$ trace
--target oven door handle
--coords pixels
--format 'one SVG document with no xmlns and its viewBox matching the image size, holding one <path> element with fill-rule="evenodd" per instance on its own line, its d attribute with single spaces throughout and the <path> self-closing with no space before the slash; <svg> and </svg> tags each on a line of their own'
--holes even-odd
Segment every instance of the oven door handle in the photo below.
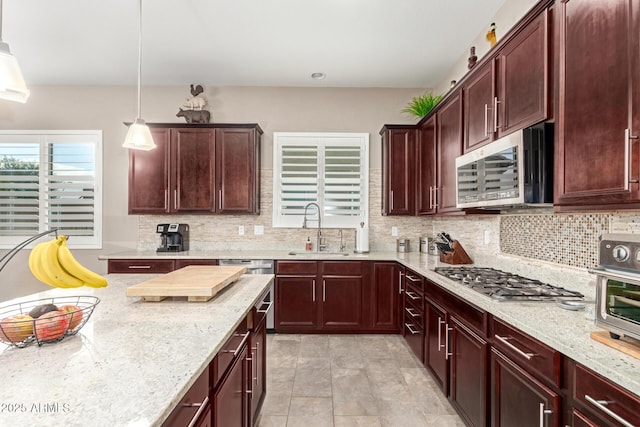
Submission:
<svg viewBox="0 0 640 427">
<path fill-rule="evenodd" d="M 640 280 L 637 275 L 627 274 L 622 272 L 614 271 L 608 269 L 596 268 L 591 268 L 587 270 L 590 273 L 602 276 L 605 276 L 626 281 L 631 282 L 635 284 L 640 284 Z"/>
</svg>

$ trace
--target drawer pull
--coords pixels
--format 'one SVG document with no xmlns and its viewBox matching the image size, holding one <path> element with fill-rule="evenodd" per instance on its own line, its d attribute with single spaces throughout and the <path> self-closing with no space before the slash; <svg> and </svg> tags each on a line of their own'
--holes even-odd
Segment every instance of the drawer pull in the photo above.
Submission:
<svg viewBox="0 0 640 427">
<path fill-rule="evenodd" d="M 242 348 L 246 342 L 251 332 L 249 331 L 244 334 L 234 334 L 236 337 L 243 336 L 242 340 L 236 349 L 232 351 L 230 350 L 226 350 L 223 352 L 228 353 L 233 353 L 233 357 L 237 357 Z"/>
<path fill-rule="evenodd" d="M 420 282 L 420 279 L 418 278 L 416 278 L 407 274 L 406 277 L 413 282 Z"/>
<path fill-rule="evenodd" d="M 449 340 L 450 332 L 454 330 L 447 325 L 445 324 L 446 329 L 445 334 L 445 360 L 448 360 L 454 354 L 451 352 L 449 352 Z"/>
<path fill-rule="evenodd" d="M 261 304 L 261 308 L 265 305 L 267 305 L 267 308 L 263 310 L 264 309 L 259 309 L 258 308 L 257 313 L 264 314 L 268 313 L 271 309 L 273 305 L 273 302 L 268 302 L 270 303 L 263 303 Z"/>
<path fill-rule="evenodd" d="M 442 330 L 441 326 L 445 324 L 445 322 L 439 315 L 438 320 L 438 351 L 442 351 L 440 350 L 445 347 L 442 344 L 442 339 L 441 341 L 442 335 Z"/>
<path fill-rule="evenodd" d="M 525 352 L 515 346 L 508 341 L 509 340 L 513 338 L 511 337 L 503 337 L 495 334 L 495 338 L 520 355 L 528 360 L 530 360 L 534 357 L 538 356 L 537 354 Z"/>
<path fill-rule="evenodd" d="M 417 296 L 416 295 L 416 294 L 410 291 L 405 291 L 405 294 L 412 300 L 417 300 L 421 298 Z"/>
<path fill-rule="evenodd" d="M 413 308 L 408 307 L 404 309 L 410 316 L 415 318 L 420 316 L 420 314 L 416 312 Z"/>
<path fill-rule="evenodd" d="M 149 269 L 152 267 L 149 265 L 131 265 L 127 267 L 130 269 Z"/>
<path fill-rule="evenodd" d="M 588 395 L 585 395 L 585 399 L 590 403 L 603 412 L 620 423 L 621 424 L 626 427 L 634 427 L 634 425 L 623 418 L 608 408 L 607 407 L 611 402 L 604 400 L 597 400 Z"/>
<path fill-rule="evenodd" d="M 407 323 L 405 323 L 405 326 L 409 331 L 412 335 L 417 334 L 420 332 L 413 329 L 412 330 L 411 324 Z"/>
<path fill-rule="evenodd" d="M 204 401 L 203 399 L 202 403 L 196 404 L 183 404 L 183 407 L 198 407 L 197 411 L 189 422 L 188 427 L 194 427 L 198 421 L 199 418 L 204 411 L 206 409 L 209 402 L 209 397 L 205 395 Z"/>
<path fill-rule="evenodd" d="M 402 278 L 403 274 L 402 271 L 399 271 L 399 294 L 402 294 L 403 290 L 402 283 Z"/>
</svg>

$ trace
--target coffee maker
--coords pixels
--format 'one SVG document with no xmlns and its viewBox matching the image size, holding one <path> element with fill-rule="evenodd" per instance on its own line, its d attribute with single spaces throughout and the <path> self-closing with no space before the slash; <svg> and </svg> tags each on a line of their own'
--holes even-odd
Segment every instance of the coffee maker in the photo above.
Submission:
<svg viewBox="0 0 640 427">
<path fill-rule="evenodd" d="M 160 234 L 160 245 L 157 249 L 157 252 L 174 252 L 187 251 L 189 248 L 189 228 L 188 224 L 179 224 L 158 224 L 157 227 L 156 232 Z"/>
</svg>

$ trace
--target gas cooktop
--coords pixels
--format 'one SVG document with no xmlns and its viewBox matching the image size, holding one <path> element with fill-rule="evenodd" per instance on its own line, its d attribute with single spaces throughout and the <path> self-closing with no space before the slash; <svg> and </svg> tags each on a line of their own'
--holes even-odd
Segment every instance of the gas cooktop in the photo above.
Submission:
<svg viewBox="0 0 640 427">
<path fill-rule="evenodd" d="M 558 299 L 581 299 L 585 296 L 580 293 L 572 291 L 536 280 L 524 277 L 511 273 L 491 268 L 469 267 L 436 267 L 435 272 L 467 286 L 478 292 L 500 301 L 514 300 L 519 301 L 552 301 Z"/>
</svg>

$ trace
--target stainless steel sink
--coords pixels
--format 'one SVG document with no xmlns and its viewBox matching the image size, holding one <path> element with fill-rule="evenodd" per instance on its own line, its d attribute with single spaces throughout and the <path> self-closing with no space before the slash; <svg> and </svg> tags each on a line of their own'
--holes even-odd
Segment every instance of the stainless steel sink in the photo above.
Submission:
<svg viewBox="0 0 640 427">
<path fill-rule="evenodd" d="M 290 254 L 288 255 L 299 256 L 348 256 L 350 252 L 326 252 L 322 251 L 318 252 L 319 251 L 299 252 L 293 251 L 288 253 Z"/>
</svg>

